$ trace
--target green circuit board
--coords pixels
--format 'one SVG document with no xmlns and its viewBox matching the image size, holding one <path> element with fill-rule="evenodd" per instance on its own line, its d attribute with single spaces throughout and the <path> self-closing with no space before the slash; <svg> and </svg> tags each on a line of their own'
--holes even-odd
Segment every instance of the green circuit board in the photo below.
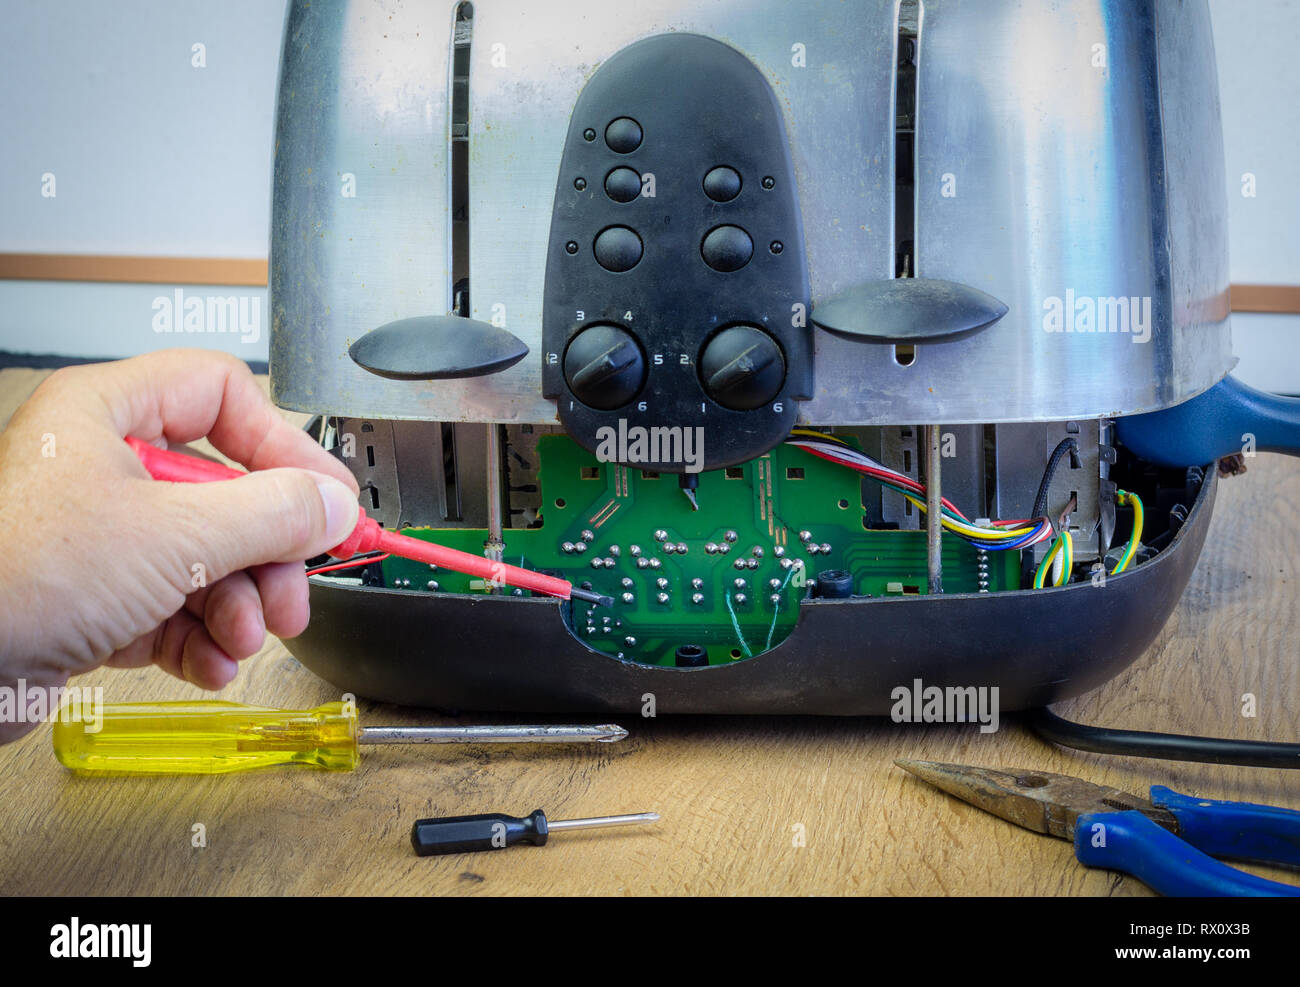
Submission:
<svg viewBox="0 0 1300 987">
<path fill-rule="evenodd" d="M 505 562 L 562 576 L 614 597 L 613 607 L 601 608 L 574 601 L 571 629 L 593 648 L 643 663 L 673 666 L 679 645 L 703 647 L 710 664 L 726 664 L 758 654 L 782 642 L 797 622 L 799 600 L 809 594 L 819 572 L 838 569 L 850 573 L 854 595 L 922 595 L 926 589 L 926 532 L 865 529 L 860 474 L 785 444 L 741 466 L 699 474 L 695 511 L 674 475 L 603 462 L 563 435 L 546 435 L 538 443 L 541 526 L 505 531 Z M 480 579 L 391 556 L 381 564 L 385 585 L 417 592 L 484 593 L 492 590 Z M 979 552 L 960 538 L 945 534 L 943 541 L 944 591 L 950 594 L 979 590 Z M 487 533 L 481 529 L 411 528 L 403 533 L 481 555 Z M 1019 552 L 987 552 L 988 591 L 1019 588 Z"/>
</svg>

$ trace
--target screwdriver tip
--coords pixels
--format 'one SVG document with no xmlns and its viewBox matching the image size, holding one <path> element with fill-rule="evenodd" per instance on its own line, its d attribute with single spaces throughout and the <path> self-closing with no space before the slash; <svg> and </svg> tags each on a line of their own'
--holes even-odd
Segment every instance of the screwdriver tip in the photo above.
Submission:
<svg viewBox="0 0 1300 987">
<path fill-rule="evenodd" d="M 608 724 L 600 728 L 604 731 L 603 735 L 598 738 L 598 742 L 610 743 L 623 740 L 627 738 L 629 734 L 628 730 L 616 724 Z"/>
</svg>

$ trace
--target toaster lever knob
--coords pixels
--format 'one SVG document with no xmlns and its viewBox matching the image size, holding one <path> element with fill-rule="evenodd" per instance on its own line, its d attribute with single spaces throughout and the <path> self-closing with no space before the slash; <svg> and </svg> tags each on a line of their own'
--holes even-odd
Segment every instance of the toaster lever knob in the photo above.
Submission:
<svg viewBox="0 0 1300 987">
<path fill-rule="evenodd" d="M 607 324 L 597 324 L 582 330 L 569 344 L 564 361 L 564 370 L 570 390 L 584 405 L 603 410 L 611 410 L 627 404 L 640 392 L 646 377 L 645 360 L 640 347 L 631 333 L 621 327 Z"/>
<path fill-rule="evenodd" d="M 816 306 L 810 317 L 815 325 L 836 335 L 860 341 L 887 343 L 915 343 L 955 339 L 992 326 L 1008 312 L 1008 306 L 990 294 L 958 282 L 925 278 L 893 278 L 860 284 Z"/>
<path fill-rule="evenodd" d="M 785 379 L 786 367 L 780 348 L 772 337 L 756 327 L 743 325 L 723 329 L 706 344 L 699 361 L 700 371 L 706 392 L 718 403 L 733 410 L 754 410 L 774 399 L 780 392 Z"/>
<path fill-rule="evenodd" d="M 530 351 L 524 342 L 506 330 L 478 320 L 452 315 L 407 318 L 385 324 L 361 336 L 349 347 L 349 355 L 359 366 L 381 377 L 398 380 L 429 380 L 477 377 L 499 372 L 519 362 Z"/>
</svg>

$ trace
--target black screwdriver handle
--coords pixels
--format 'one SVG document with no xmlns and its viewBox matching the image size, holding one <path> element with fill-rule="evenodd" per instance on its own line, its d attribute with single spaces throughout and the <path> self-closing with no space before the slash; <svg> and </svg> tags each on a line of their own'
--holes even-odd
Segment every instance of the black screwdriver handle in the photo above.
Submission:
<svg viewBox="0 0 1300 987">
<path fill-rule="evenodd" d="M 498 850 L 521 843 L 544 847 L 548 839 L 548 829 L 546 815 L 540 809 L 523 818 L 497 813 L 423 819 L 415 821 L 410 838 L 416 854 L 422 856 Z"/>
</svg>

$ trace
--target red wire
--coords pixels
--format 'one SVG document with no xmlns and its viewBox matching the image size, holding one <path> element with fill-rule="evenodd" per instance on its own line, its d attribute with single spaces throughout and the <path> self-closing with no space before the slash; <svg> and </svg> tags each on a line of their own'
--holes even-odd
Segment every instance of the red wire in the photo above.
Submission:
<svg viewBox="0 0 1300 987">
<path fill-rule="evenodd" d="M 391 553 L 384 553 L 377 556 L 350 560 L 336 564 L 317 567 L 307 570 L 307 575 L 312 575 L 366 565 L 377 562 L 381 562 L 389 557 Z"/>
</svg>

